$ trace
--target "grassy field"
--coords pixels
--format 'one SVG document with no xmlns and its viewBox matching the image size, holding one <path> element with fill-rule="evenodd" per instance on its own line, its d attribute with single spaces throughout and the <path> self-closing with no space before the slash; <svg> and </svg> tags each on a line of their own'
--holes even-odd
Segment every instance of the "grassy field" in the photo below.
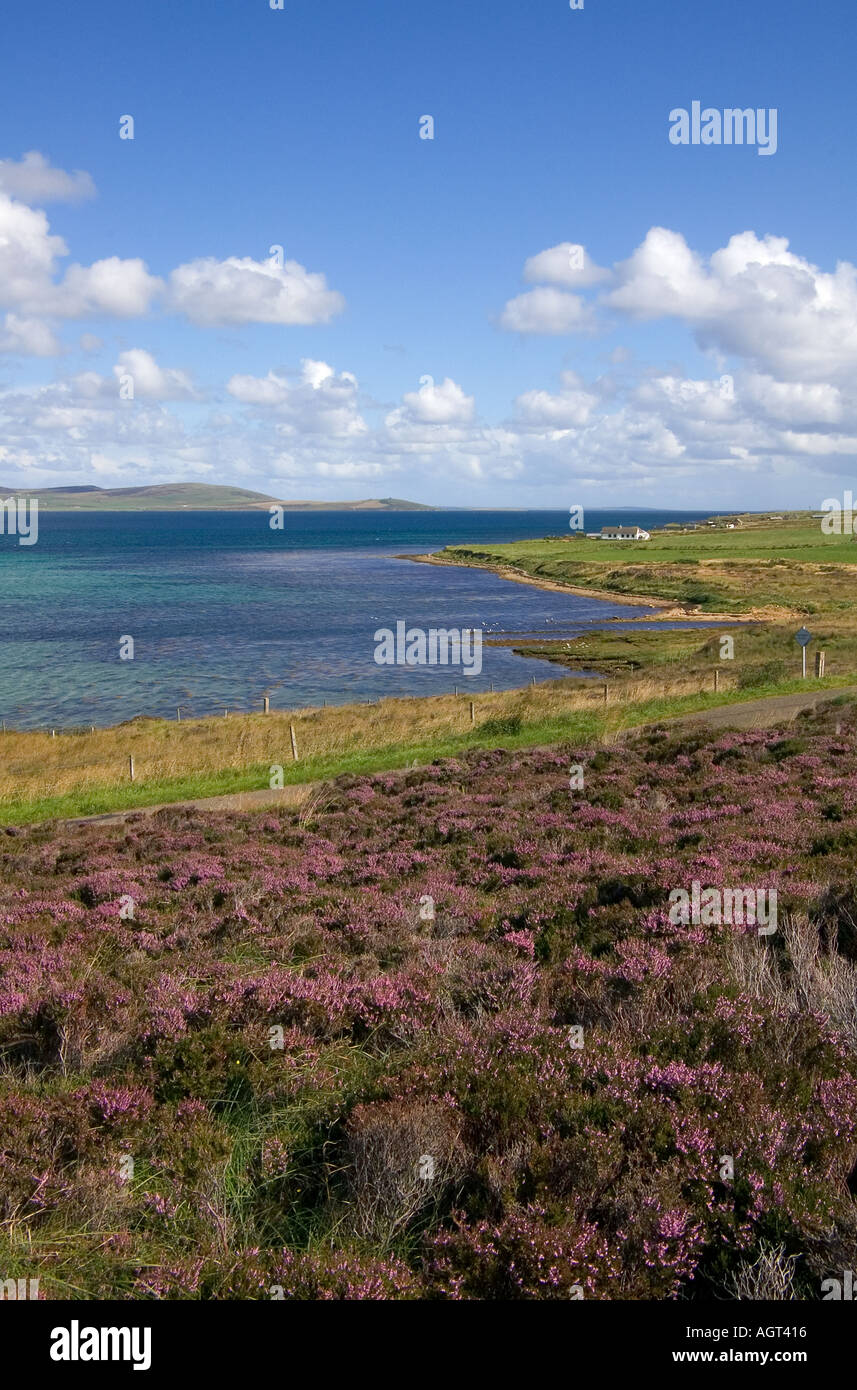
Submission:
<svg viewBox="0 0 857 1390">
<path fill-rule="evenodd" d="M 692 611 L 719 613 L 727 611 L 742 614 L 780 610 L 791 615 L 848 615 L 853 605 L 857 572 L 857 548 L 854 537 L 824 535 L 808 513 L 795 513 L 783 523 L 767 523 L 747 516 L 735 530 L 703 526 L 694 531 L 655 531 L 648 542 L 598 541 L 574 532 L 565 537 L 490 546 L 448 547 L 438 555 L 442 562 L 514 571 L 522 576 L 593 591 L 671 601 Z"/>
<path fill-rule="evenodd" d="M 724 688 L 751 689 L 801 675 L 801 651 L 794 639 L 797 622 L 785 623 L 754 623 L 735 627 L 719 626 L 703 630 L 673 629 L 644 630 L 633 626 L 603 629 L 563 641 L 512 641 L 505 643 L 524 655 L 551 661 L 570 670 L 597 670 L 616 678 L 644 673 L 655 679 L 672 678 L 680 671 L 686 678 L 711 683 L 713 670 L 718 667 Z M 825 619 L 812 621 L 813 641 L 809 649 L 808 672 L 812 674 L 815 650 L 825 651 L 825 671 L 831 675 L 857 671 L 857 630 L 841 621 Z M 721 639 L 731 637 L 734 656 L 721 656 Z"/>
</svg>

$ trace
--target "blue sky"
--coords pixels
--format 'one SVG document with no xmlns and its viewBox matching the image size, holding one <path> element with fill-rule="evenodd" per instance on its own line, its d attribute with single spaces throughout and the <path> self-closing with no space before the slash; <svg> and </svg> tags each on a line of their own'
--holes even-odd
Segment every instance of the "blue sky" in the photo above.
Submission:
<svg viewBox="0 0 857 1390">
<path fill-rule="evenodd" d="M 692 6 L 678 0 L 589 0 L 573 12 L 566 0 L 286 1 L 281 12 L 264 0 L 152 0 L 137 6 L 7 0 L 0 183 L 0 483 L 17 486 L 81 483 L 121 486 L 184 479 L 236 483 L 287 498 L 405 497 L 447 505 L 814 506 L 853 483 L 857 434 L 853 56 L 856 25 L 854 0 L 729 0 Z M 697 100 L 706 108 L 777 109 L 777 147 L 671 144 L 670 113 Z M 119 139 L 120 116 L 134 116 L 134 140 Z M 434 140 L 419 139 L 421 116 L 434 117 Z M 284 267 L 272 267 L 270 247 L 283 246 Z"/>
</svg>

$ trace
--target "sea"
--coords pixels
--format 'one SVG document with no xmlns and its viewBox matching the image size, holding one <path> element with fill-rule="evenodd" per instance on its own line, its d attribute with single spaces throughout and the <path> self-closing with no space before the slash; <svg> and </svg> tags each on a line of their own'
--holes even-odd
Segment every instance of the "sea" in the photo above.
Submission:
<svg viewBox="0 0 857 1390">
<path fill-rule="evenodd" d="M 455 667 L 376 665 L 374 633 L 380 628 L 480 628 L 490 638 L 574 635 L 612 618 L 640 618 L 649 610 L 510 582 L 485 571 L 416 564 L 404 557 L 438 550 L 447 544 L 496 543 L 569 533 L 567 511 L 286 512 L 283 530 L 271 530 L 268 512 L 39 512 L 37 544 L 21 546 L 14 535 L 0 534 L 0 717 L 10 729 L 102 727 L 143 716 L 188 718 L 260 710 L 266 696 L 273 710 L 452 692 L 510 688 L 561 676 L 555 665 L 518 656 L 507 647 L 484 646 L 481 673 L 467 676 Z M 702 519 L 708 513 L 618 509 L 586 512 L 587 531 L 615 522 L 645 527 Z"/>
</svg>

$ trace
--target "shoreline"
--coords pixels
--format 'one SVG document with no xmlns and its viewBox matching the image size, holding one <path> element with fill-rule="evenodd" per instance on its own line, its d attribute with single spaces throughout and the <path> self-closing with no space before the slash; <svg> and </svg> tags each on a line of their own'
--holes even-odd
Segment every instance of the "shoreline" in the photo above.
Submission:
<svg viewBox="0 0 857 1390">
<path fill-rule="evenodd" d="M 460 568 L 477 568 L 494 574 L 501 578 L 549 591 L 565 593 L 631 607 L 645 607 L 651 609 L 651 613 L 640 617 L 624 618 L 613 616 L 604 619 L 608 623 L 632 623 L 673 621 L 697 619 L 714 623 L 723 622 L 746 624 L 761 622 L 785 621 L 796 615 L 787 609 L 753 609 L 743 613 L 729 612 L 711 612 L 680 605 L 669 599 L 630 594 L 617 594 L 612 591 L 576 586 L 523 574 L 512 567 L 471 561 L 465 564 L 451 559 L 441 559 L 436 552 L 421 555 L 400 555 L 393 557 L 441 567 Z"/>
</svg>

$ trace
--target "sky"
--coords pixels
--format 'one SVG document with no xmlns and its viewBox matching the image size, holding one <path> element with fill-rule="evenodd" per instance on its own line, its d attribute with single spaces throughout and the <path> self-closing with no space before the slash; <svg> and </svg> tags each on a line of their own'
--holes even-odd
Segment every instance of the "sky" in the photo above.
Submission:
<svg viewBox="0 0 857 1390">
<path fill-rule="evenodd" d="M 345 500 L 392 496 L 444 506 L 539 507 L 814 508 L 856 482 L 857 432 L 857 222 L 855 202 L 855 0 L 582 0 L 363 0 L 151 0 L 128 7 L 101 0 L 5 0 L 0 137 L 0 486 L 126 486 L 182 481 L 229 483 L 289 499 Z"/>
</svg>

